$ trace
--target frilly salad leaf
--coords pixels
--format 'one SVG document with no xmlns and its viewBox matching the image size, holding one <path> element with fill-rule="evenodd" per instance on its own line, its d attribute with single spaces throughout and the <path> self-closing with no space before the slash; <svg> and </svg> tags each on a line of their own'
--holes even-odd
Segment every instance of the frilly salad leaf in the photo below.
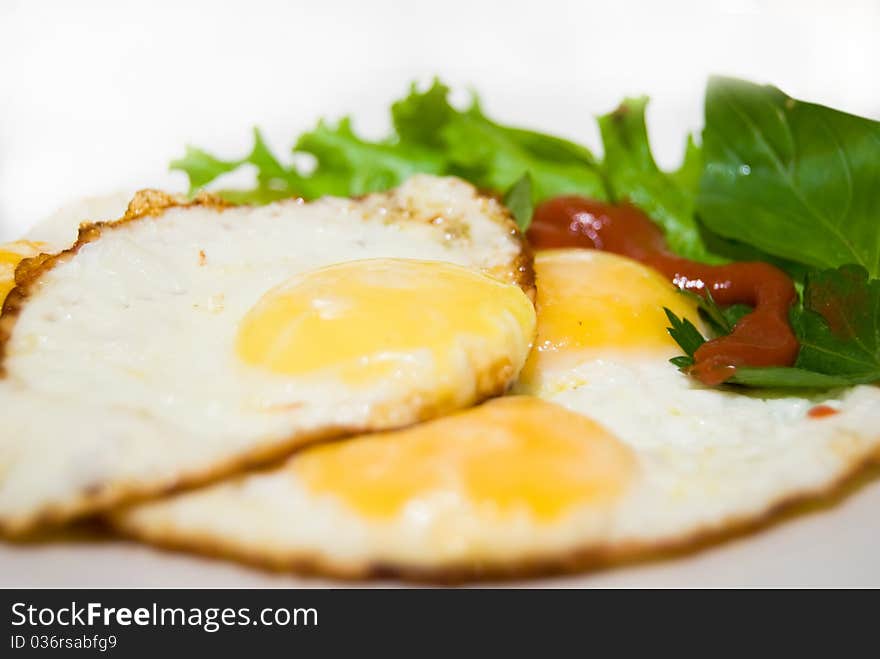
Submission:
<svg viewBox="0 0 880 659">
<path fill-rule="evenodd" d="M 284 196 L 301 196 L 308 199 L 326 195 L 350 196 L 394 187 L 416 172 L 460 176 L 484 190 L 505 194 L 528 173 L 532 205 L 546 198 L 564 193 L 581 194 L 602 199 L 608 198 L 602 173 L 589 149 L 556 137 L 495 123 L 484 115 L 475 96 L 465 110 L 456 109 L 448 101 L 449 89 L 437 80 L 424 92 L 414 85 L 407 96 L 392 105 L 393 134 L 381 141 L 367 141 L 356 134 L 348 117 L 334 124 L 322 120 L 316 128 L 299 136 L 293 152 L 310 154 L 316 161 L 316 167 L 308 174 L 292 164 L 284 167 L 270 152 L 257 130 L 251 155 L 239 160 L 222 160 L 200 149 L 188 147 L 184 157 L 171 163 L 171 168 L 188 174 L 191 194 L 223 175 L 249 163 L 257 168 L 257 185 L 253 190 L 219 191 L 223 196 L 242 203 L 262 203 Z M 526 228 L 528 220 L 520 219 L 520 226 Z"/>
<path fill-rule="evenodd" d="M 593 154 L 586 148 L 563 139 L 529 130 L 504 126 L 491 120 L 483 113 L 478 98 L 474 95 L 468 108 L 462 111 L 454 109 L 448 101 L 449 88 L 437 81 L 423 93 L 413 84 L 407 97 L 392 105 L 393 124 L 402 143 L 418 144 L 424 147 L 442 149 L 449 158 L 451 172 L 469 180 L 480 187 L 497 191 L 507 190 L 528 171 L 532 180 L 534 202 L 559 194 L 574 193 L 605 199 L 608 195 Z"/>
<path fill-rule="evenodd" d="M 188 145 L 182 158 L 172 161 L 170 169 L 186 172 L 190 182 L 190 194 L 194 193 L 219 177 L 246 165 L 253 165 L 257 172 L 257 186 L 250 190 L 235 190 L 223 191 L 223 196 L 233 203 L 250 203 L 261 204 L 292 196 L 294 187 L 299 184 L 299 177 L 296 171 L 285 169 L 270 151 L 259 130 L 254 128 L 254 144 L 250 153 L 242 159 L 227 161 L 219 159 L 200 149 Z"/>
<path fill-rule="evenodd" d="M 695 198 L 701 167 L 701 154 L 691 135 L 688 139 L 683 164 L 677 172 L 667 173 L 660 170 L 651 152 L 644 113 L 649 99 L 645 97 L 627 99 L 613 112 L 598 119 L 605 151 L 604 169 L 616 202 L 626 200 L 637 206 L 663 227 L 670 248 L 681 256 L 704 262 L 716 262 L 720 260 L 707 250 L 700 235 L 694 210 Z"/>
<path fill-rule="evenodd" d="M 372 142 L 357 136 L 348 117 L 335 124 L 323 121 L 297 139 L 293 152 L 309 154 L 317 161 L 314 169 L 307 172 L 293 164 L 283 165 L 269 150 L 258 130 L 254 131 L 254 145 L 249 155 L 239 160 L 223 160 L 192 146 L 171 167 L 188 175 L 191 194 L 213 182 L 219 177 L 249 164 L 257 170 L 257 186 L 248 190 L 220 190 L 219 194 L 236 203 L 265 203 L 282 197 L 299 196 L 309 199 L 327 195 L 355 195 L 394 187 L 416 172 L 461 176 L 480 188 L 517 201 L 513 211 L 521 230 L 527 230 L 533 206 L 548 198 L 563 194 L 577 194 L 603 200 L 630 201 L 660 222 L 673 250 L 685 256 L 709 262 L 720 260 L 704 246 L 693 210 L 702 163 L 700 150 L 693 138 L 689 137 L 682 167 L 676 172 L 661 172 L 652 156 L 645 123 L 646 98 L 627 100 L 616 111 L 599 119 L 606 157 L 601 163 L 588 148 L 555 136 L 500 124 L 485 115 L 475 94 L 467 108 L 458 109 L 449 102 L 449 88 L 437 80 L 425 91 L 412 84 L 408 94 L 391 105 L 393 133 L 384 140 Z M 525 204 L 526 177 L 530 199 Z"/>
<path fill-rule="evenodd" d="M 354 133 L 349 118 L 344 118 L 335 125 L 321 120 L 315 129 L 302 135 L 294 146 L 294 151 L 314 155 L 318 165 L 309 176 L 301 176 L 298 183 L 301 195 L 307 198 L 313 198 L 325 195 L 354 196 L 395 187 L 416 173 L 443 174 L 446 169 L 446 161 L 443 154 L 411 144 L 390 141 L 374 142 L 363 140 Z"/>
</svg>

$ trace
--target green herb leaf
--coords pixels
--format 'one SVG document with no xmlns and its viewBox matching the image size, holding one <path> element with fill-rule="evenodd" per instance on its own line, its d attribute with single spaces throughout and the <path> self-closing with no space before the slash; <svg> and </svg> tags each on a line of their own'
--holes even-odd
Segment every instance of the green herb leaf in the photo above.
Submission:
<svg viewBox="0 0 880 659">
<path fill-rule="evenodd" d="M 778 89 L 726 78 L 711 78 L 707 89 L 703 141 L 705 163 L 697 205 L 698 213 L 707 226 L 718 235 L 744 243 L 776 257 L 822 269 L 852 263 L 863 266 L 872 277 L 880 276 L 880 166 L 880 123 L 818 105 L 795 100 Z"/>
<path fill-rule="evenodd" d="M 534 208 L 532 200 L 533 195 L 532 188 L 532 183 L 530 174 L 527 171 L 507 192 L 504 197 L 504 203 L 513 215 L 519 229 L 524 233 L 528 228 L 531 222 Z"/>
<path fill-rule="evenodd" d="M 637 206 L 662 226 L 671 249 L 682 256 L 705 262 L 718 262 L 717 258 L 707 250 L 700 235 L 694 211 L 701 159 L 699 149 L 693 139 L 689 137 L 682 166 L 677 172 L 670 174 L 660 170 L 653 158 L 646 129 L 645 114 L 648 98 L 627 99 L 613 112 L 598 118 L 605 152 L 603 169 L 616 201 L 628 201 Z"/>
<path fill-rule="evenodd" d="M 735 374 L 727 383 L 760 388 L 802 388 L 825 389 L 852 385 L 862 382 L 845 377 L 829 375 L 795 367 L 738 367 Z"/>
<path fill-rule="evenodd" d="M 415 173 L 462 176 L 480 188 L 500 194 L 511 189 L 528 171 L 531 181 L 531 205 L 555 195 L 570 193 L 606 199 L 607 195 L 603 179 L 593 156 L 589 150 L 566 140 L 524 129 L 508 127 L 493 122 L 484 115 L 476 97 L 468 109 L 458 110 L 448 102 L 449 89 L 436 79 L 429 89 L 421 92 L 414 84 L 406 97 L 392 104 L 392 117 L 395 133 L 381 141 L 366 141 L 355 133 L 348 117 L 335 124 L 323 121 L 297 139 L 295 151 L 313 155 L 318 163 L 313 171 L 304 174 L 294 166 L 284 166 L 276 159 L 257 131 L 251 154 L 239 160 L 221 160 L 199 149 L 189 147 L 184 157 L 172 163 L 172 168 L 187 173 L 192 193 L 223 175 L 248 163 L 257 169 L 257 186 L 252 190 L 220 190 L 225 198 L 241 203 L 263 203 L 283 197 L 296 195 L 309 199 L 325 195 L 352 196 L 394 187 Z"/>
<path fill-rule="evenodd" d="M 246 164 L 255 166 L 257 173 L 257 187 L 247 190 L 219 190 L 219 194 L 229 202 L 241 204 L 264 204 L 272 201 L 297 195 L 302 183 L 302 179 L 295 170 L 287 170 L 282 166 L 266 144 L 259 130 L 254 128 L 254 144 L 249 155 L 242 159 L 229 161 L 220 160 L 197 148 L 187 147 L 184 157 L 172 162 L 170 168 L 185 172 L 189 178 L 191 195 L 224 174 L 231 172 Z"/>
<path fill-rule="evenodd" d="M 294 176 L 292 172 L 284 168 L 271 151 L 265 142 L 261 133 L 258 128 L 253 128 L 254 144 L 250 153 L 244 161 L 255 166 L 257 170 L 257 179 L 260 187 L 279 190 L 284 190 L 296 185 L 299 180 L 299 176 Z"/>
<path fill-rule="evenodd" d="M 678 170 L 669 173 L 668 175 L 675 184 L 684 191 L 688 191 L 695 196 L 698 190 L 703 164 L 702 150 L 697 143 L 693 134 L 689 134 L 686 140 L 684 156 L 682 163 Z"/>
<path fill-rule="evenodd" d="M 680 370 L 684 371 L 685 370 L 694 364 L 694 359 L 690 357 L 682 355 L 683 356 L 677 356 L 670 359 L 669 358 L 669 362 L 676 366 Z"/>
<path fill-rule="evenodd" d="M 803 310 L 794 321 L 802 345 L 796 366 L 824 373 L 872 381 L 880 371 L 880 280 L 869 280 L 864 267 L 853 265 L 847 265 L 840 268 L 811 273 L 807 278 L 804 290 Z"/>
<path fill-rule="evenodd" d="M 679 289 L 680 293 L 690 299 L 696 304 L 701 316 L 712 329 L 714 336 L 722 336 L 730 333 L 741 318 L 752 311 L 752 307 L 744 304 L 735 304 L 722 309 L 716 302 L 708 289 L 705 296 L 698 295 L 692 291 L 684 289 Z"/>
<path fill-rule="evenodd" d="M 722 312 L 727 322 L 727 326 L 730 328 L 729 333 L 738 322 L 742 318 L 754 310 L 751 306 L 744 304 L 734 304 L 723 309 Z"/>
</svg>

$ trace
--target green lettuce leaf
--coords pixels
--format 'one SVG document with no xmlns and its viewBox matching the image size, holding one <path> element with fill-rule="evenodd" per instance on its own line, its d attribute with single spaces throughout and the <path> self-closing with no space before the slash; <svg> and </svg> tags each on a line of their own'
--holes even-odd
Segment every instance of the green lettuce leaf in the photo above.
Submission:
<svg viewBox="0 0 880 659">
<path fill-rule="evenodd" d="M 803 298 L 803 309 L 793 322 L 802 345 L 796 366 L 820 372 L 869 381 L 879 379 L 880 369 L 880 279 L 869 280 L 864 267 L 853 265 L 847 265 L 839 268 L 810 273 L 806 281 Z"/>
<path fill-rule="evenodd" d="M 300 194 L 301 178 L 295 170 L 284 168 L 266 144 L 259 130 L 254 128 L 254 143 L 250 153 L 244 158 L 237 160 L 221 160 L 200 149 L 188 146 L 183 158 L 172 161 L 170 169 L 185 172 L 189 179 L 190 194 L 193 194 L 218 178 L 245 165 L 253 165 L 257 172 L 257 185 L 253 189 L 243 190 L 219 190 L 219 194 L 232 203 L 243 203 L 262 204 Z"/>
<path fill-rule="evenodd" d="M 244 160 L 227 161 L 221 160 L 198 148 L 188 145 L 183 157 L 173 160 L 170 164 L 170 169 L 184 172 L 188 176 L 190 194 L 193 194 L 222 175 L 235 170 L 243 164 Z"/>
<path fill-rule="evenodd" d="M 738 241 L 779 258 L 819 268 L 832 268 L 852 262 L 865 268 L 871 277 L 880 276 L 880 127 L 880 123 L 818 105 L 795 100 L 778 89 L 726 78 L 712 78 L 707 88 L 703 137 L 704 165 L 697 205 L 698 215 L 718 235 Z"/>
<path fill-rule="evenodd" d="M 724 307 L 719 306 L 714 299 L 710 291 L 706 289 L 706 296 L 699 295 L 690 290 L 680 288 L 678 292 L 692 300 L 697 306 L 698 312 L 715 337 L 729 334 L 737 322 L 745 315 L 752 311 L 752 307 L 744 304 L 735 304 Z"/>
<path fill-rule="evenodd" d="M 468 109 L 458 111 L 448 101 L 449 88 L 436 80 L 431 87 L 422 93 L 412 85 L 409 95 L 392 106 L 393 125 L 401 143 L 442 150 L 449 162 L 448 173 L 461 176 L 481 188 L 501 193 L 515 184 L 524 174 L 529 173 L 532 181 L 532 202 L 537 203 L 550 197 L 568 193 L 606 199 L 607 195 L 603 179 L 590 150 L 563 139 L 524 129 L 503 126 L 485 116 L 475 95 Z"/>
<path fill-rule="evenodd" d="M 698 144 L 693 134 L 689 134 L 686 139 L 685 150 L 682 163 L 678 170 L 669 173 L 670 179 L 681 189 L 688 191 L 695 196 L 698 190 L 703 164 L 702 149 Z"/>
<path fill-rule="evenodd" d="M 697 186 L 702 161 L 699 148 L 691 136 L 688 140 L 683 163 L 678 172 L 668 173 L 661 171 L 653 158 L 646 127 L 645 112 L 648 101 L 646 97 L 627 99 L 613 112 L 598 118 L 605 153 L 603 168 L 615 201 L 628 201 L 641 209 L 662 226 L 671 250 L 682 256 L 704 262 L 718 262 L 718 258 L 707 250 L 700 233 L 695 213 Z"/>
<path fill-rule="evenodd" d="M 428 148 L 437 149 L 445 149 L 445 142 L 441 133 L 443 129 L 457 112 L 448 101 L 450 89 L 436 78 L 428 90 L 420 92 L 416 83 L 411 83 L 408 95 L 392 104 L 391 109 L 392 122 L 396 133 L 402 142 L 421 145 Z"/>
</svg>

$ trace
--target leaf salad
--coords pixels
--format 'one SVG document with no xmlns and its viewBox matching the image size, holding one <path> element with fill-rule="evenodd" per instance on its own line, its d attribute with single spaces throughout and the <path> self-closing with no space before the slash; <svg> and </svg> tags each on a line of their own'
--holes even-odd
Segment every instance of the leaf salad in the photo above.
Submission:
<svg viewBox="0 0 880 659">
<path fill-rule="evenodd" d="M 240 159 L 224 160 L 191 145 L 170 167 L 187 175 L 192 194 L 247 164 L 257 169 L 253 188 L 216 191 L 232 203 L 261 204 L 288 197 L 354 196 L 395 187 L 415 173 L 458 176 L 503 199 L 523 233 L 528 229 L 536 204 L 559 195 L 573 194 L 611 203 L 628 202 L 643 211 L 662 229 L 670 249 L 679 256 L 710 265 L 735 261 L 766 261 L 784 270 L 794 279 L 800 297 L 790 310 L 790 324 L 801 346 L 795 364 L 785 367 L 738 367 L 729 384 L 765 388 L 828 388 L 880 381 L 880 122 L 789 97 L 778 88 L 717 76 L 708 81 L 705 98 L 705 124 L 700 136 L 686 135 L 683 163 L 676 171 L 663 171 L 653 158 L 645 120 L 647 97 L 625 99 L 616 110 L 597 118 L 604 154 L 600 159 L 586 147 L 552 135 L 498 123 L 484 113 L 476 94 L 463 109 L 449 103 L 450 89 L 437 79 L 425 90 L 413 84 L 406 96 L 391 104 L 392 132 L 383 139 L 372 141 L 357 135 L 349 117 L 334 122 L 323 120 L 294 140 L 293 152 L 311 154 L 316 165 L 310 171 L 281 161 L 269 148 L 257 128 L 250 152 Z M 695 296 L 711 338 L 728 335 L 750 308 L 741 304 L 722 308 L 710 296 Z M 685 353 L 671 362 L 685 371 L 693 362 L 694 352 L 707 340 L 693 324 L 668 312 L 669 332 Z"/>
</svg>

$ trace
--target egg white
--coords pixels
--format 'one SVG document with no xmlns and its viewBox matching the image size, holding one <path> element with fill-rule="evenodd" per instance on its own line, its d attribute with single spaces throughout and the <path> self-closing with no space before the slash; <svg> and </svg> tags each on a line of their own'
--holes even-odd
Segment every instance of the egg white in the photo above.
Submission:
<svg viewBox="0 0 880 659">
<path fill-rule="evenodd" d="M 306 442 L 347 433 L 403 425 L 471 403 L 504 390 L 526 358 L 532 327 L 513 327 L 507 339 L 474 351 L 463 342 L 448 358 L 456 362 L 457 381 L 452 389 L 433 380 L 430 354 L 419 350 L 410 355 L 413 372 L 354 387 L 328 374 L 291 378 L 243 363 L 233 347 L 240 322 L 266 292 L 298 275 L 325 266 L 381 256 L 459 264 L 512 286 L 530 287 L 531 267 L 519 235 L 505 209 L 460 180 L 417 176 L 395 191 L 354 200 L 328 198 L 308 204 L 295 200 L 258 207 L 173 206 L 158 210 L 149 208 L 149 197 L 134 200 L 133 207 L 146 206 L 146 216 L 100 229 L 100 235 L 53 260 L 52 267 L 37 272 L 0 321 L 7 338 L 0 382 L 0 527 L 10 534 L 105 507 L 122 500 L 209 478 L 278 454 Z"/>
<path fill-rule="evenodd" d="M 619 360 L 596 360 L 573 369 L 574 380 L 581 383 L 544 396 L 548 400 L 597 420 L 636 451 L 644 481 L 623 500 L 606 542 L 614 544 L 673 544 L 704 533 L 719 532 L 760 517 L 781 504 L 825 493 L 868 461 L 880 457 L 880 388 L 868 386 L 810 395 L 784 395 L 769 391 L 745 392 L 705 388 L 664 363 L 634 362 Z M 814 418 L 807 415 L 811 407 L 825 403 L 838 411 L 830 417 Z"/>
<path fill-rule="evenodd" d="M 399 514 L 380 518 L 365 514 L 331 493 L 314 491 L 296 472 L 296 463 L 307 451 L 277 470 L 249 475 L 117 512 L 112 521 L 125 533 L 155 544 L 223 555 L 272 568 L 321 573 L 350 578 L 394 574 L 409 578 L 446 581 L 517 576 L 588 568 L 614 560 L 644 556 L 741 528 L 783 504 L 826 493 L 880 450 L 880 398 L 876 389 L 861 386 L 829 400 L 841 412 L 820 420 L 805 415 L 816 400 L 801 397 L 772 400 L 696 389 L 672 368 L 606 362 L 586 367 L 580 373 L 600 379 L 601 386 L 571 389 L 552 398 L 562 406 L 600 421 L 633 454 L 636 466 L 621 495 L 609 501 L 575 503 L 563 516 L 548 521 L 534 516 L 525 508 L 512 515 L 498 515 L 453 485 L 414 494 Z M 440 451 L 423 457 L 455 468 L 449 456 Z M 396 431 L 404 443 L 409 431 Z"/>
</svg>

